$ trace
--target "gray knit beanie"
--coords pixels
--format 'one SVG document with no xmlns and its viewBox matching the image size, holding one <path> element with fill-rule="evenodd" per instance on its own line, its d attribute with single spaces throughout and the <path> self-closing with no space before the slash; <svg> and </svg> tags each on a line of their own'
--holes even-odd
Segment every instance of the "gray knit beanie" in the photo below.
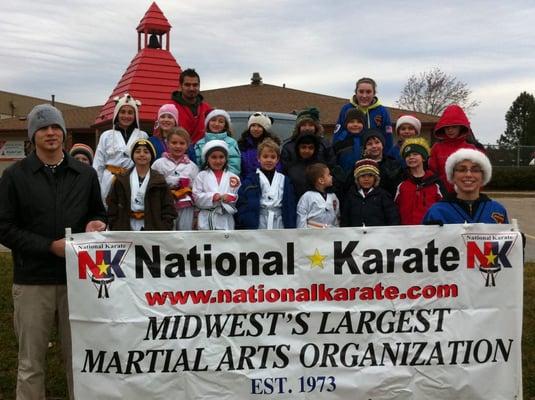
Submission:
<svg viewBox="0 0 535 400">
<path fill-rule="evenodd" d="M 63 130 L 65 140 L 66 130 L 65 123 L 61 111 L 49 104 L 42 104 L 34 107 L 30 112 L 27 117 L 28 129 L 28 135 L 29 139 L 33 142 L 33 138 L 36 131 L 44 127 L 52 125 L 57 125 Z"/>
</svg>

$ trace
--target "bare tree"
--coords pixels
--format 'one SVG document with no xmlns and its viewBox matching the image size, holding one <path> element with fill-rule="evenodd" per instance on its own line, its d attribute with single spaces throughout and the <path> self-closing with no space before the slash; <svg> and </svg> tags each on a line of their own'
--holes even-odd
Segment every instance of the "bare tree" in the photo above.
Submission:
<svg viewBox="0 0 535 400">
<path fill-rule="evenodd" d="M 438 68 L 434 68 L 429 71 L 410 76 L 402 91 L 397 103 L 399 107 L 410 110 L 435 115 L 440 115 L 447 106 L 454 103 L 460 105 L 468 113 L 479 105 L 479 101 L 470 99 L 472 92 L 466 83 L 458 80 L 456 77 L 447 74 Z"/>
</svg>

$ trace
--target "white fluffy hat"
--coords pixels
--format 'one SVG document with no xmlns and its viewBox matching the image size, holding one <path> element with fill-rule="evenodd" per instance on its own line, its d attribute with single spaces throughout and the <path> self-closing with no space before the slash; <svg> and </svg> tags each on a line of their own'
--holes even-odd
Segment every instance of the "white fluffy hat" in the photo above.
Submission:
<svg viewBox="0 0 535 400">
<path fill-rule="evenodd" d="M 205 160 L 208 153 L 213 150 L 217 148 L 223 150 L 226 154 L 228 157 L 228 146 L 226 142 L 222 140 L 210 140 L 203 146 L 202 151 L 202 159 Z"/>
<path fill-rule="evenodd" d="M 272 123 L 271 119 L 265 114 L 261 112 L 256 112 L 250 116 L 248 120 L 248 128 L 250 128 L 252 124 L 257 124 L 263 127 L 265 131 L 269 131 L 271 129 Z"/>
<path fill-rule="evenodd" d="M 133 108 L 135 113 L 135 118 L 136 128 L 140 129 L 139 118 L 139 108 L 141 105 L 141 101 L 134 99 L 130 94 L 126 93 L 121 96 L 114 97 L 115 105 L 113 117 L 113 124 L 116 124 L 116 119 L 119 113 L 120 109 L 124 106 L 129 106 Z"/>
<path fill-rule="evenodd" d="M 223 116 L 226 120 L 229 128 L 230 130 L 231 124 L 231 119 L 229 114 L 225 110 L 219 109 L 214 109 L 206 116 L 205 121 L 205 127 L 207 130 L 208 126 L 208 122 L 213 118 L 217 116 Z"/>
<path fill-rule="evenodd" d="M 445 165 L 445 169 L 447 176 L 448 182 L 453 183 L 453 174 L 455 166 L 459 163 L 463 161 L 468 160 L 478 165 L 482 169 L 483 173 L 483 181 L 482 183 L 484 187 L 490 180 L 492 176 L 492 166 L 489 159 L 483 152 L 477 150 L 464 148 L 458 150 L 450 155 L 447 159 Z"/>
<path fill-rule="evenodd" d="M 397 134 L 398 130 L 402 124 L 408 124 L 414 127 L 417 133 L 417 135 L 420 135 L 421 129 L 421 122 L 415 117 L 411 115 L 404 115 L 400 117 L 399 117 L 396 123 L 396 132 Z"/>
</svg>

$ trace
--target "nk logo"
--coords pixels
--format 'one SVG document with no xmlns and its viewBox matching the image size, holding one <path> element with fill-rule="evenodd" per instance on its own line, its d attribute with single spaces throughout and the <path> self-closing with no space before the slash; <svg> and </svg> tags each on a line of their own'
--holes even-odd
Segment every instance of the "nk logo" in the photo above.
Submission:
<svg viewBox="0 0 535 400">
<path fill-rule="evenodd" d="M 98 293 L 98 298 L 109 298 L 109 287 L 116 278 L 125 278 L 125 274 L 121 266 L 130 247 L 130 243 L 115 243 L 103 243 L 77 244 L 78 270 L 78 277 L 83 280 L 88 279 L 93 283 Z"/>
<path fill-rule="evenodd" d="M 467 269 L 478 269 L 484 278 L 486 287 L 492 287 L 496 286 L 496 279 L 499 272 L 504 268 L 512 268 L 508 255 L 514 244 L 517 236 L 509 234 L 465 234 L 464 237 L 466 246 L 467 264 Z"/>
</svg>

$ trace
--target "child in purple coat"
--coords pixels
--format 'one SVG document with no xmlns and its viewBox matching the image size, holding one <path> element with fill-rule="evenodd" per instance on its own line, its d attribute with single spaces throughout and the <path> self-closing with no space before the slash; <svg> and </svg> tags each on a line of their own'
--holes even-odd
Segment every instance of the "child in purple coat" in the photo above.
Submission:
<svg viewBox="0 0 535 400">
<path fill-rule="evenodd" d="M 241 153 L 241 171 L 240 176 L 244 178 L 255 172 L 260 166 L 258 159 L 257 147 L 264 139 L 269 138 L 273 139 L 280 146 L 280 139 L 275 135 L 270 132 L 272 121 L 267 115 L 261 112 L 255 112 L 249 117 L 247 130 L 243 132 L 237 143 Z M 276 169 L 277 171 L 281 170 L 280 162 L 279 162 Z"/>
</svg>

